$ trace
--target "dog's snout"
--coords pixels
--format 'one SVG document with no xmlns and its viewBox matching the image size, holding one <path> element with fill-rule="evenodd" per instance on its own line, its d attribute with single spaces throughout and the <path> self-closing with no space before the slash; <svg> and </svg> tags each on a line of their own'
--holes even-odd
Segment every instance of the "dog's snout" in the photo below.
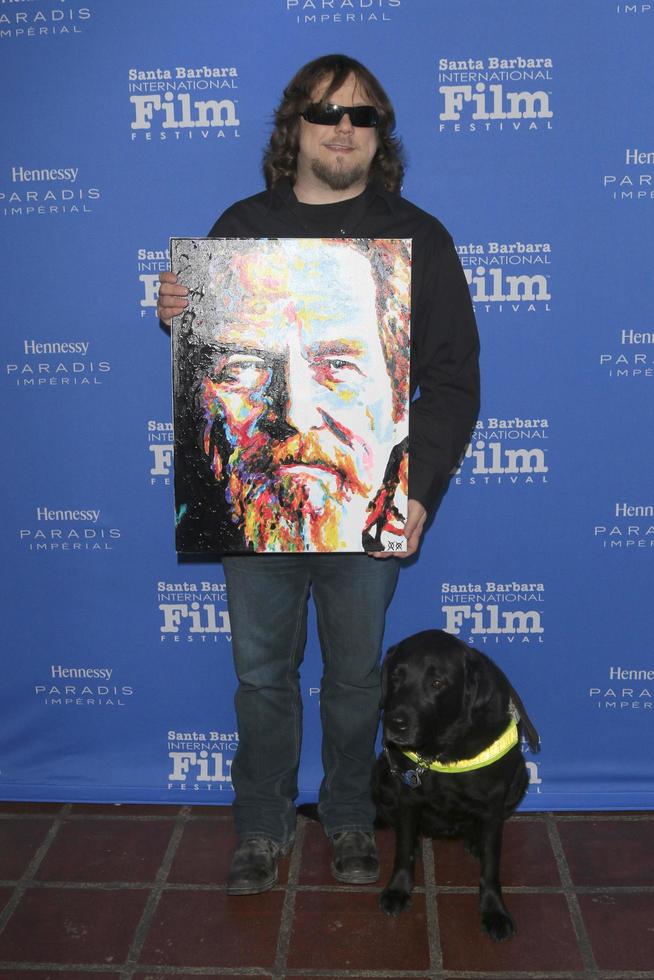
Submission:
<svg viewBox="0 0 654 980">
<path fill-rule="evenodd" d="M 386 724 L 389 729 L 399 734 L 407 731 L 409 727 L 409 718 L 407 713 L 402 711 L 395 711 L 386 716 Z"/>
</svg>

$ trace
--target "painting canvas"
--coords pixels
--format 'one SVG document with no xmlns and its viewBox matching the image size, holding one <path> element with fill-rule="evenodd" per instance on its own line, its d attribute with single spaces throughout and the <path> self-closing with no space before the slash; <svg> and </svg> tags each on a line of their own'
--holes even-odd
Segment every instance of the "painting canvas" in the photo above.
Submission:
<svg viewBox="0 0 654 980">
<path fill-rule="evenodd" d="M 183 553 L 404 551 L 403 529 L 407 513 L 410 322 L 411 240 L 398 239 L 178 239 L 171 239 L 171 269 L 189 290 L 188 309 L 173 321 L 173 369 L 175 501 L 177 550 Z"/>
</svg>

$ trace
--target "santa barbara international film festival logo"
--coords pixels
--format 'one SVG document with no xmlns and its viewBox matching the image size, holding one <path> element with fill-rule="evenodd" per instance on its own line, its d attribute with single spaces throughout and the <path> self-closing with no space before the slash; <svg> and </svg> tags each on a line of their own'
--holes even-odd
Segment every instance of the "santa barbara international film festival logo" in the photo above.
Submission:
<svg viewBox="0 0 654 980">
<path fill-rule="evenodd" d="M 10 385 L 29 390 L 50 388 L 63 388 L 72 386 L 93 387 L 105 383 L 111 371 L 111 366 L 108 361 L 95 354 L 92 342 L 88 340 L 78 340 L 70 338 L 47 341 L 35 338 L 25 338 L 20 342 L 20 348 L 13 353 L 12 360 L 5 362 L 5 379 Z"/>
<path fill-rule="evenodd" d="M 614 343 L 605 344 L 601 351 L 597 362 L 604 377 L 616 381 L 639 381 L 654 378 L 654 329 L 643 330 L 630 328 L 622 328 L 617 331 Z"/>
<path fill-rule="evenodd" d="M 171 486 L 174 452 L 174 437 L 172 421 L 165 421 L 150 419 L 147 422 L 147 432 L 149 463 L 149 479 L 152 486 L 160 485 Z"/>
<path fill-rule="evenodd" d="M 171 791 L 219 792 L 232 791 L 231 774 L 232 761 L 238 745 L 238 732 L 182 730 L 171 729 L 167 733 L 167 744 L 169 764 L 167 789 Z"/>
<path fill-rule="evenodd" d="M 231 643 L 231 628 L 229 614 L 227 608 L 227 589 L 225 583 L 207 580 L 168 582 L 163 579 L 157 582 L 156 591 L 160 639 L 162 643 L 171 644 L 217 644 Z"/>
<path fill-rule="evenodd" d="M 89 186 L 89 182 L 75 165 L 58 165 L 36 166 L 15 163 L 6 171 L 4 180 L 0 186 L 0 211 L 4 217 L 17 218 L 33 218 L 43 216 L 70 216 L 91 214 L 96 208 L 102 192 L 97 186 Z"/>
<path fill-rule="evenodd" d="M 618 713 L 629 711 L 652 711 L 654 700 L 654 669 L 619 665 L 612 665 L 608 667 L 607 675 L 588 689 L 587 694 L 593 707 L 600 710 Z"/>
<path fill-rule="evenodd" d="M 519 55 L 512 57 L 495 56 L 484 58 L 470 57 L 459 59 L 440 57 L 437 63 L 438 101 L 438 128 L 440 133 L 534 132 L 551 130 L 553 126 L 552 93 L 551 86 L 554 73 L 553 60 L 549 57 L 527 57 Z"/>
<path fill-rule="evenodd" d="M 493 644 L 544 644 L 543 610 L 545 601 L 545 586 L 543 582 L 504 581 L 489 579 L 482 582 L 452 583 L 444 581 L 441 585 L 441 610 L 443 614 L 443 629 L 452 635 L 459 636 L 472 646 L 489 646 Z"/>
<path fill-rule="evenodd" d="M 86 707 L 119 708 L 128 706 L 134 694 L 134 688 L 117 677 L 115 669 L 110 666 L 71 665 L 51 664 L 46 675 L 39 678 L 39 683 L 34 685 L 33 692 L 38 701 L 46 706 L 67 708 Z"/>
<path fill-rule="evenodd" d="M 54 552 L 72 554 L 84 552 L 102 553 L 114 550 L 122 538 L 121 529 L 109 526 L 102 520 L 102 512 L 99 508 L 47 506 L 42 505 L 35 508 L 32 516 L 18 531 L 19 542 L 25 550 L 34 553 L 50 553 Z"/>
<path fill-rule="evenodd" d="M 456 249 L 463 267 L 476 314 L 498 314 L 551 313 L 551 274 L 552 248 L 550 242 L 527 242 L 519 241 L 488 241 L 457 244 Z"/>
<path fill-rule="evenodd" d="M 593 537 L 603 551 L 610 552 L 651 553 L 654 546 L 654 504 L 622 500 L 614 502 L 605 517 L 593 525 Z"/>
<path fill-rule="evenodd" d="M 82 6 L 67 0 L 0 0 L 0 42 L 8 40 L 26 40 L 38 38 L 50 38 L 83 34 L 86 30 L 92 17 L 92 6 Z"/>
<path fill-rule="evenodd" d="M 547 459 L 550 424 L 547 418 L 498 418 L 490 416 L 478 419 L 470 441 L 459 465 L 453 472 L 452 480 L 456 485 L 480 487 L 501 484 L 506 487 L 517 486 L 523 487 L 547 484 L 549 471 Z"/>
<path fill-rule="evenodd" d="M 358 24 L 389 23 L 401 7 L 403 0 L 282 0 L 283 7 L 287 15 L 291 15 L 296 23 L 307 26 L 318 26 L 328 24 Z"/>
<path fill-rule="evenodd" d="M 654 149 L 650 147 L 645 149 L 633 145 L 622 150 L 622 160 L 614 160 L 611 167 L 612 172 L 603 174 L 602 179 L 604 189 L 610 200 L 624 203 L 635 202 L 654 201 Z"/>
<path fill-rule="evenodd" d="M 139 285 L 139 314 L 141 318 L 156 316 L 156 309 L 159 286 L 159 276 L 161 272 L 169 270 L 170 266 L 169 252 L 168 248 L 155 249 L 139 248 L 137 252 L 137 266 Z"/>
<path fill-rule="evenodd" d="M 239 121 L 234 91 L 238 86 L 238 71 L 236 67 L 220 67 L 203 65 L 198 67 L 181 66 L 146 68 L 129 68 L 128 73 L 128 88 L 131 113 L 130 129 L 132 142 L 181 140 L 212 141 L 216 139 L 239 138 Z"/>
</svg>

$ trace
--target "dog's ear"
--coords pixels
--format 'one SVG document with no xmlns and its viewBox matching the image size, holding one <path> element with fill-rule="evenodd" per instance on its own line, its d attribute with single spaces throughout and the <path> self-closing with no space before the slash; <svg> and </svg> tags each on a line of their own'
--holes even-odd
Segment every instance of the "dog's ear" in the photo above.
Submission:
<svg viewBox="0 0 654 980">
<path fill-rule="evenodd" d="M 474 715 L 485 709 L 497 692 L 496 686 L 493 682 L 491 667 L 486 657 L 471 647 L 467 652 L 464 663 L 465 674 L 464 697 L 464 709 L 467 719 L 471 722 Z"/>
<path fill-rule="evenodd" d="M 397 648 L 397 644 L 389 648 L 383 661 L 381 668 L 380 687 L 381 685 L 380 704 L 383 708 L 386 699 L 387 689 L 388 665 L 389 659 L 396 650 Z"/>
</svg>

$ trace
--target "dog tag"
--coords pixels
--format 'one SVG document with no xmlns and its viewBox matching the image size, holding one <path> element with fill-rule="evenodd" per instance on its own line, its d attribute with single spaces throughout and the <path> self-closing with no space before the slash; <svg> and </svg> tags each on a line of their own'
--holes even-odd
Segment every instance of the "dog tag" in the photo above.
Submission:
<svg viewBox="0 0 654 980">
<path fill-rule="evenodd" d="M 421 780 L 420 773 L 415 770 L 407 770 L 402 773 L 402 781 L 410 788 L 418 788 L 421 784 Z"/>
</svg>

